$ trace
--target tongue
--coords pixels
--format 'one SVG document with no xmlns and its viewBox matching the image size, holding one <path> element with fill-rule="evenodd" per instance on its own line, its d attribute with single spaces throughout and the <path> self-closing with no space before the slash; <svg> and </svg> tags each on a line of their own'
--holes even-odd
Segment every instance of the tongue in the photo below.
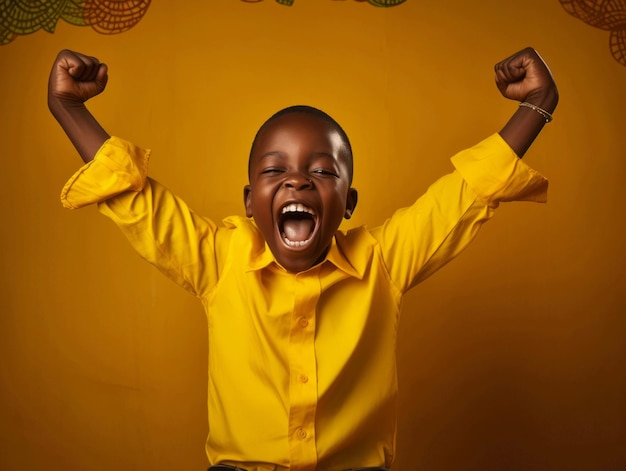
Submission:
<svg viewBox="0 0 626 471">
<path fill-rule="evenodd" d="M 284 221 L 283 228 L 284 233 L 287 239 L 294 241 L 304 241 L 308 239 L 313 229 L 313 220 L 306 218 L 302 219 L 289 219 Z"/>
</svg>

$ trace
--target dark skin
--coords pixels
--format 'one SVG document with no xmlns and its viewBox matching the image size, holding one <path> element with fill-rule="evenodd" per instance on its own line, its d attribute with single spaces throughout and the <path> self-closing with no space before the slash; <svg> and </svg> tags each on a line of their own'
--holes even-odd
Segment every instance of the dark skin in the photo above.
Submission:
<svg viewBox="0 0 626 471">
<path fill-rule="evenodd" d="M 557 87 L 549 69 L 538 53 L 531 48 L 527 48 L 494 65 L 496 85 L 504 97 L 521 102 L 527 102 L 539 107 L 551 114 L 555 111 L 558 102 L 559 96 Z M 499 133 L 520 158 L 524 156 L 526 152 L 546 123 L 545 119 L 537 112 L 529 108 L 519 107 Z"/>
<path fill-rule="evenodd" d="M 108 79 L 108 69 L 106 65 L 99 62 L 96 58 L 67 50 L 63 50 L 58 54 L 50 74 L 48 84 L 48 107 L 67 135 L 85 163 L 91 161 L 100 147 L 110 136 L 101 126 L 87 108 L 84 103 L 91 98 L 99 94 L 105 89 Z"/>
<path fill-rule="evenodd" d="M 290 113 L 275 120 L 259 134 L 250 161 L 250 184 L 244 188 L 244 200 L 247 217 L 253 217 L 278 262 L 287 270 L 295 273 L 304 271 L 321 261 L 325 256 L 333 237 L 343 218 L 350 218 L 357 204 L 357 191 L 350 184 L 347 149 L 338 132 L 324 120 L 306 113 Z M 290 236 L 284 222 L 291 217 L 309 221 L 303 233 Z"/>
<path fill-rule="evenodd" d="M 291 113 L 278 118 L 260 133 L 250 161 L 250 183 L 243 189 L 247 217 L 253 217 L 278 262 L 288 271 L 294 273 L 305 271 L 323 260 L 342 219 L 351 217 L 357 203 L 357 191 L 351 187 L 346 161 L 346 148 L 337 132 L 322 119 L 305 113 Z M 85 106 L 85 102 L 105 89 L 107 81 L 107 66 L 93 57 L 66 50 L 59 53 L 51 71 L 48 88 L 48 103 L 50 110 L 70 139 L 85 163 L 91 161 L 102 144 L 110 137 Z M 496 85 L 504 97 L 521 102 L 528 102 L 550 113 L 556 108 L 559 96 L 556 85 L 546 64 L 532 48 L 526 48 L 495 65 Z M 545 118 L 535 110 L 520 106 L 499 133 L 521 159 L 546 123 Z"/>
</svg>

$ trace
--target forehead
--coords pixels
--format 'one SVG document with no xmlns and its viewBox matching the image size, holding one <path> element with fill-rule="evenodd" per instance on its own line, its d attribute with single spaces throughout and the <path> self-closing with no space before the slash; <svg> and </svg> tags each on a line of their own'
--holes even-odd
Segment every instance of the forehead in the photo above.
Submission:
<svg viewBox="0 0 626 471">
<path fill-rule="evenodd" d="M 265 124 L 258 134 L 252 152 L 252 157 L 259 157 L 269 152 L 319 152 L 327 153 L 337 157 L 344 153 L 345 145 L 340 134 L 333 124 L 322 118 L 309 113 L 299 112 L 293 112 L 280 116 Z"/>
</svg>

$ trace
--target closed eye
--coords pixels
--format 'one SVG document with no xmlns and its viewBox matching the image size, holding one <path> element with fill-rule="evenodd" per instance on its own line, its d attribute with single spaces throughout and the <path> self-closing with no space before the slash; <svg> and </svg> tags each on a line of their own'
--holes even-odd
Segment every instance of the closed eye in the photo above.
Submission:
<svg viewBox="0 0 626 471">
<path fill-rule="evenodd" d="M 264 169 L 259 173 L 269 175 L 273 174 L 277 174 L 282 172 L 282 169 L 278 168 L 271 167 Z"/>
<path fill-rule="evenodd" d="M 328 176 L 339 177 L 335 171 L 327 169 L 313 169 L 311 173 L 318 175 L 324 176 Z"/>
</svg>

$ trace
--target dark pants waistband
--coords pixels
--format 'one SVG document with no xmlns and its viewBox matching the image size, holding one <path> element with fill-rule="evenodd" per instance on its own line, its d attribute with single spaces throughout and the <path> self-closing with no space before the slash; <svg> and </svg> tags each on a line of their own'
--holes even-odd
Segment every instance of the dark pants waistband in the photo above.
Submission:
<svg viewBox="0 0 626 471">
<path fill-rule="evenodd" d="M 237 467 L 226 465 L 213 465 L 208 468 L 208 471 L 246 471 L 245 469 Z M 367 467 L 365 468 L 351 468 L 344 471 L 390 471 L 389 468 L 381 467 Z"/>
</svg>

